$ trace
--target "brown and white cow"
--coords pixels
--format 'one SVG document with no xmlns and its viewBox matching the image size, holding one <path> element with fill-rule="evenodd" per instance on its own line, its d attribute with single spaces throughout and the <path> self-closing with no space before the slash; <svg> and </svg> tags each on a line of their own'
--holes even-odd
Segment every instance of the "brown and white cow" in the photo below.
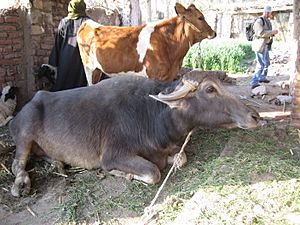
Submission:
<svg viewBox="0 0 300 225">
<path fill-rule="evenodd" d="M 177 16 L 157 23 L 153 23 L 140 26 L 130 27 L 103 26 L 91 20 L 84 22 L 81 26 L 77 35 L 80 52 L 87 77 L 88 85 L 94 84 L 100 80 L 101 75 L 101 71 L 111 76 L 129 73 L 133 73 L 151 78 L 151 79 L 166 80 L 170 81 L 175 79 L 178 72 L 181 67 L 183 59 L 190 47 L 194 44 L 201 41 L 206 38 L 210 39 L 214 38 L 216 34 L 207 23 L 202 13 L 192 4 L 187 8 L 176 2 L 175 8 Z"/>
</svg>

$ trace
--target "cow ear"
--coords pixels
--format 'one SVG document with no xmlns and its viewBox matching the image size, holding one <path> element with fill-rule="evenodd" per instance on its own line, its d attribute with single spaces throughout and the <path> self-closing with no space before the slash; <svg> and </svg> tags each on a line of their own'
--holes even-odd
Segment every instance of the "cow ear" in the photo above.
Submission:
<svg viewBox="0 0 300 225">
<path fill-rule="evenodd" d="M 176 3 L 175 8 L 175 12 L 176 10 L 177 15 L 182 16 L 185 14 L 186 10 L 186 8 L 179 3 Z"/>
<path fill-rule="evenodd" d="M 190 4 L 188 8 L 188 9 L 195 8 L 197 7 L 193 4 Z"/>
</svg>

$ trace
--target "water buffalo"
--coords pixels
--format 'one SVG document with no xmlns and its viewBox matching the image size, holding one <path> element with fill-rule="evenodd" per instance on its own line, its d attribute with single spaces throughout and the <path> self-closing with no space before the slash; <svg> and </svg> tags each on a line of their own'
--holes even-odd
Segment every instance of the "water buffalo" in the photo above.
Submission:
<svg viewBox="0 0 300 225">
<path fill-rule="evenodd" d="M 245 129 L 257 126 L 259 115 L 227 91 L 218 79 L 212 76 L 208 76 L 199 71 L 191 71 L 183 76 L 180 80 L 170 82 L 153 80 L 138 76 L 130 75 L 111 78 L 92 86 L 57 92 L 39 91 L 28 104 L 27 103 L 11 122 L 9 128 L 16 145 L 16 155 L 11 169 L 16 177 L 12 190 L 13 196 L 19 196 L 21 187 L 25 184 L 25 191 L 30 191 L 30 179 L 25 169 L 27 159 L 34 146 L 38 146 L 47 157 L 73 166 L 77 166 L 88 169 L 100 168 L 113 174 L 119 174 L 151 184 L 159 183 L 161 176 L 160 170 L 166 167 L 168 158 L 179 151 L 178 145 L 190 131 L 197 127 L 225 127 L 229 128 L 236 127 Z"/>
</svg>

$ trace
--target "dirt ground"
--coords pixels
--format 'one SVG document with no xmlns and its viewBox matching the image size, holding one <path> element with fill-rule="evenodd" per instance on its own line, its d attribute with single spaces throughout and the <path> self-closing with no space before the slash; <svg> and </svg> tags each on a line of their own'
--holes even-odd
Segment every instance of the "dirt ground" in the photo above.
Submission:
<svg viewBox="0 0 300 225">
<path fill-rule="evenodd" d="M 72 186 L 75 180 L 83 176 L 93 179 L 98 179 L 101 189 L 97 189 L 93 194 L 104 200 L 122 194 L 130 183 L 123 179 L 107 176 L 98 171 L 69 171 L 68 177 L 63 177 L 56 173 L 51 171 L 51 165 L 42 161 L 33 160 L 28 168 L 32 182 L 32 191 L 29 196 L 18 198 L 11 197 L 10 190 L 14 178 L 10 173 L 10 169 L 14 154 L 14 144 L 10 138 L 6 127 L 0 129 L 0 220 L 0 224 L 53 224 L 61 222 L 61 215 L 69 213 L 68 211 L 64 211 L 62 204 L 69 197 L 70 191 L 67 187 Z M 276 96 L 289 93 L 287 89 L 283 89 L 281 83 L 289 79 L 291 65 L 289 63 L 289 57 L 288 52 L 282 47 L 271 52 L 272 65 L 270 66 L 268 79 L 272 81 L 265 85 L 267 89 L 267 93 L 264 97 L 260 96 L 251 97 L 251 91 L 249 83 L 251 78 L 251 69 L 248 74 L 240 75 L 228 75 L 236 79 L 236 84 L 226 84 L 227 88 L 238 97 L 242 97 L 246 104 L 253 106 L 266 119 L 282 119 L 289 115 L 291 108 L 291 104 L 277 105 L 275 103 Z M 98 216 L 102 219 L 107 217 L 112 218 L 119 218 L 118 221 L 127 221 L 123 223 L 129 224 L 137 219 L 138 213 L 119 207 L 112 207 L 108 215 L 104 212 Z M 85 191 L 94 190 L 92 186 L 88 186 L 89 182 L 85 182 Z M 90 204 L 98 205 L 91 199 Z"/>
</svg>

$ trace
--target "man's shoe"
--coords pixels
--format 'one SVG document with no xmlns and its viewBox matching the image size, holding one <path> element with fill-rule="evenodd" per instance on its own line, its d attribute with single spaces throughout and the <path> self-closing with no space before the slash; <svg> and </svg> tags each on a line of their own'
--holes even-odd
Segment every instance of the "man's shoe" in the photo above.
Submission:
<svg viewBox="0 0 300 225">
<path fill-rule="evenodd" d="M 269 83 L 271 81 L 269 80 L 266 79 L 259 81 L 259 83 Z"/>
<path fill-rule="evenodd" d="M 253 84 L 255 85 L 252 85 L 251 89 L 253 89 L 261 85 L 257 84 Z"/>
</svg>

